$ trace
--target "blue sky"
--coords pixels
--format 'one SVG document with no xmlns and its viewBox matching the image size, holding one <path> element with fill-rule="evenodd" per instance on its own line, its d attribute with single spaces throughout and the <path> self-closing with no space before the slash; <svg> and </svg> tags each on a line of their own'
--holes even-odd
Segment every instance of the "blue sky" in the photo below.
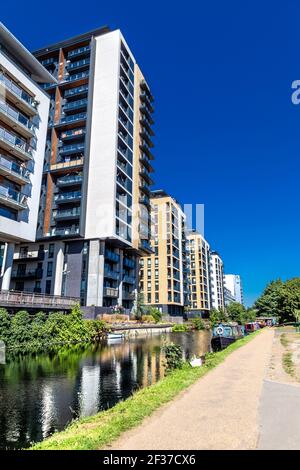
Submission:
<svg viewBox="0 0 300 470">
<path fill-rule="evenodd" d="M 13 7 L 8 1 L 1 5 L 1 21 L 31 50 L 107 24 L 113 29 L 120 28 L 147 78 L 155 97 L 155 157 L 155 187 L 167 190 L 183 204 L 205 203 L 205 236 L 224 259 L 226 273 L 240 273 L 243 279 L 246 302 L 250 304 L 260 293 L 267 282 L 274 278 L 287 278 L 299 275 L 300 256 L 299 243 L 299 201 L 300 107 L 291 103 L 291 82 L 300 78 L 299 29 L 300 4 L 295 1 L 278 2 L 274 1 L 188 1 L 177 3 L 170 1 L 113 1 L 108 2 L 67 0 L 46 2 L 43 10 L 41 1 L 31 0 L 30 10 L 26 2 L 16 1 Z"/>
</svg>

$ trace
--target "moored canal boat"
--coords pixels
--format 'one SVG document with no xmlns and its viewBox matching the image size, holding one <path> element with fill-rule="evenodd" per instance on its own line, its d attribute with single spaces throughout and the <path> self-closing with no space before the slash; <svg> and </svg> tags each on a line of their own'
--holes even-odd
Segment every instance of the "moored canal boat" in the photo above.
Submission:
<svg viewBox="0 0 300 470">
<path fill-rule="evenodd" d="M 238 339 L 244 337 L 244 332 L 243 327 L 235 323 L 221 323 L 213 328 L 213 336 L 211 342 L 212 349 L 215 351 L 221 350 L 225 348 L 234 342 Z"/>
</svg>

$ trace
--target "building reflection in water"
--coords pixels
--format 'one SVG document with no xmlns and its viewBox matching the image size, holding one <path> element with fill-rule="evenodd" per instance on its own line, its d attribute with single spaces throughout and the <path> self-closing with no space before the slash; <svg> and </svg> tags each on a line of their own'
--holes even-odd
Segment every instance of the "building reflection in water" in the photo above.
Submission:
<svg viewBox="0 0 300 470">
<path fill-rule="evenodd" d="M 165 338 L 160 336 L 147 337 L 108 345 L 102 344 L 79 351 L 65 350 L 55 355 L 43 355 L 19 357 L 9 360 L 6 365 L 0 365 L 0 448 L 18 448 L 27 447 L 33 442 L 42 440 L 57 430 L 62 430 L 72 419 L 91 415 L 112 406 L 122 399 L 126 399 L 138 388 L 147 386 L 159 380 L 164 374 L 163 357 L 161 351 Z M 204 355 L 210 348 L 210 335 L 206 332 L 170 334 L 167 341 L 174 341 L 182 346 L 185 358 L 190 358 L 193 354 Z"/>
</svg>

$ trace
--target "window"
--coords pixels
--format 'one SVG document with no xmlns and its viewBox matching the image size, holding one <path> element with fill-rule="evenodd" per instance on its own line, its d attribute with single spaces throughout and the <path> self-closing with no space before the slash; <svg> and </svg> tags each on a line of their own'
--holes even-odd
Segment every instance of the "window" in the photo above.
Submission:
<svg viewBox="0 0 300 470">
<path fill-rule="evenodd" d="M 54 249 L 55 245 L 53 244 L 49 244 L 48 258 L 53 258 L 54 254 Z"/>
<path fill-rule="evenodd" d="M 158 303 L 159 301 L 159 293 L 155 293 L 155 303 Z"/>
<path fill-rule="evenodd" d="M 48 278 L 50 276 L 52 276 L 53 272 L 53 262 L 48 262 L 47 267 L 47 274 Z M 50 282 L 51 284 L 51 281 Z"/>
<path fill-rule="evenodd" d="M 150 303 L 151 303 L 151 293 L 148 293 L 147 298 L 147 302 Z"/>
<path fill-rule="evenodd" d="M 45 293 L 49 295 L 51 292 L 51 280 L 46 280 L 46 282 Z"/>
<path fill-rule="evenodd" d="M 24 281 L 16 281 L 15 288 L 16 291 L 23 291 L 24 289 Z"/>
</svg>

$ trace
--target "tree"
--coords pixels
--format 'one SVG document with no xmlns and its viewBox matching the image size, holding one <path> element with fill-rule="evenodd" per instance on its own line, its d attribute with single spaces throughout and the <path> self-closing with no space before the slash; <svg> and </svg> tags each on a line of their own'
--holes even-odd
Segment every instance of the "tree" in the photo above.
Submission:
<svg viewBox="0 0 300 470">
<path fill-rule="evenodd" d="M 144 298 L 142 293 L 138 293 L 135 302 L 135 306 L 134 304 L 133 310 L 135 317 L 137 320 L 141 320 L 143 315 L 146 315 L 147 313 L 147 309 L 144 303 Z"/>
<path fill-rule="evenodd" d="M 280 279 L 269 283 L 266 287 L 263 293 L 255 303 L 254 306 L 257 310 L 257 316 L 270 316 L 279 318 L 280 322 L 288 322 L 299 321 L 300 299 L 300 278 L 294 278 L 284 282 Z"/>
<path fill-rule="evenodd" d="M 2 308 L 0 308 L 0 340 L 4 341 L 5 343 L 9 340 L 11 332 L 11 319 L 6 309 Z"/>
<path fill-rule="evenodd" d="M 246 319 L 246 310 L 244 306 L 238 302 L 231 302 L 227 307 L 227 314 L 229 318 L 230 319 L 240 324 L 244 323 Z"/>
<path fill-rule="evenodd" d="M 222 310 L 213 309 L 210 311 L 209 318 L 210 322 L 212 326 L 216 325 L 221 322 L 224 321 L 226 321 L 226 316 L 224 311 Z"/>
</svg>

